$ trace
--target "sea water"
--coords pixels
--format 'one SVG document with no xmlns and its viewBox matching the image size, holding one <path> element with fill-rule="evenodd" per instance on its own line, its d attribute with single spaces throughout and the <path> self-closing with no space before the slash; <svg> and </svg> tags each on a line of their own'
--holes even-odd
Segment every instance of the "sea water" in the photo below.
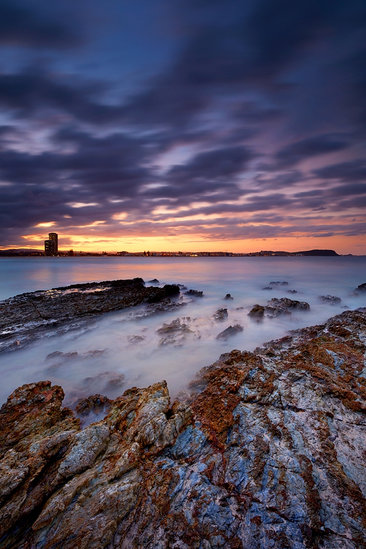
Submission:
<svg viewBox="0 0 366 549">
<path fill-rule="evenodd" d="M 352 292 L 360 284 L 366 282 L 366 257 L 289 257 L 207 258 L 193 257 L 185 258 L 67 257 L 63 258 L 27 257 L 25 258 L 0 258 L 0 300 L 24 292 L 86 282 L 141 277 L 149 284 L 149 280 L 157 278 L 160 284 L 178 283 L 190 288 L 203 291 L 204 298 L 184 296 L 185 305 L 176 310 L 144 317 L 142 307 L 127 309 L 93 318 L 77 328 L 64 333 L 51 333 L 22 349 L 0 354 L 0 403 L 19 385 L 46 379 L 63 386 L 66 394 L 65 404 L 73 404 L 79 398 L 99 392 L 113 399 L 131 386 L 145 386 L 166 378 L 172 396 L 183 390 L 201 368 L 215 361 L 220 355 L 233 349 L 252 350 L 266 341 L 283 336 L 291 330 L 323 322 L 330 317 L 349 309 L 366 306 L 366 295 L 356 295 Z M 264 304 L 273 297 L 286 297 L 310 303 L 310 311 L 296 311 L 291 314 L 256 322 L 247 315 L 254 303 Z M 189 331 L 175 341 L 163 344 L 159 328 L 179 318 Z M 225 341 L 215 337 L 227 327 L 236 324 L 242 325 L 243 331 Z M 228 319 L 218 323 L 213 316 L 220 307 L 228 309 Z M 340 304 L 323 303 L 318 297 L 330 294 L 341 298 Z M 274 281 L 288 282 L 271 290 L 263 289 Z M 228 292 L 233 300 L 223 299 Z M 291 295 L 287 290 L 297 290 Z"/>
</svg>

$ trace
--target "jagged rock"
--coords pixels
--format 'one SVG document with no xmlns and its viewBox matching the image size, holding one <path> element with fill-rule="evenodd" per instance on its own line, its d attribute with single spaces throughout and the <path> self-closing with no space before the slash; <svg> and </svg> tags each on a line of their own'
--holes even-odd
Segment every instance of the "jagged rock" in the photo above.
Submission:
<svg viewBox="0 0 366 549">
<path fill-rule="evenodd" d="M 295 310 L 299 310 L 303 311 L 310 310 L 310 306 L 307 302 L 303 302 L 283 297 L 284 298 L 274 298 L 270 299 L 265 307 L 266 312 L 269 316 L 276 317 L 285 314 L 289 314 Z"/>
<path fill-rule="evenodd" d="M 233 298 L 230 293 L 227 293 L 224 298 L 226 300 L 232 300 Z"/>
<path fill-rule="evenodd" d="M 221 322 L 227 319 L 228 317 L 228 312 L 226 308 L 221 308 L 217 310 L 213 316 L 214 320 Z"/>
<path fill-rule="evenodd" d="M 112 401 L 105 396 L 100 394 L 95 394 L 85 399 L 79 400 L 76 405 L 75 409 L 78 415 L 84 417 L 89 415 L 92 413 L 97 415 L 104 411 L 109 409 L 111 405 Z"/>
<path fill-rule="evenodd" d="M 189 325 L 181 320 L 182 319 L 178 318 L 169 323 L 164 323 L 163 326 L 155 331 L 161 336 L 160 340 L 159 345 L 174 345 L 178 346 L 182 345 L 188 335 L 193 335 L 194 333 L 189 327 Z M 186 320 L 190 321 L 189 316 Z"/>
<path fill-rule="evenodd" d="M 339 297 L 330 295 L 327 295 L 323 296 L 319 296 L 319 300 L 323 303 L 329 304 L 333 305 L 341 303 L 342 300 Z"/>
<path fill-rule="evenodd" d="M 216 339 L 221 339 L 226 340 L 226 339 L 235 335 L 243 331 L 243 327 L 238 324 L 237 324 L 233 326 L 231 326 L 231 325 L 221 332 L 216 336 Z"/>
<path fill-rule="evenodd" d="M 248 316 L 258 319 L 262 319 L 264 316 L 265 311 L 265 307 L 258 304 L 254 305 L 248 314 Z"/>
<path fill-rule="evenodd" d="M 203 291 L 201 291 L 193 289 L 190 289 L 186 291 L 185 294 L 186 295 L 197 297 L 203 297 Z"/>
<path fill-rule="evenodd" d="M 357 287 L 354 291 L 355 294 L 365 293 L 366 291 L 366 283 L 363 283 L 358 286 Z"/>
<path fill-rule="evenodd" d="M 155 278 L 148 281 L 148 283 L 150 283 L 159 284 L 159 280 Z"/>
<path fill-rule="evenodd" d="M 2 548 L 129 548 L 135 547 L 200 549 L 211 547 L 293 549 L 359 549 L 364 546 L 366 480 L 364 455 L 366 438 L 364 363 L 366 335 L 366 309 L 345 312 L 322 325 L 304 329 L 250 352 L 236 350 L 222 355 L 216 363 L 203 369 L 191 387 L 191 395 L 171 405 L 166 383 L 157 383 L 145 389 L 132 388 L 113 401 L 106 417 L 82 430 L 70 410 L 62 408 L 63 390 L 46 382 L 26 385 L 16 390 L 0 410 L 0 534 Z"/>
<path fill-rule="evenodd" d="M 47 290 L 27 293 L 16 296 L 0 302 L 0 350 L 10 350 L 26 344 L 42 336 L 45 332 L 65 325 L 70 326 L 73 322 L 107 312 L 134 306 L 145 303 L 157 303 L 164 300 L 168 302 L 179 295 L 180 291 L 178 285 L 166 285 L 162 288 L 154 287 L 145 287 L 144 282 L 140 277 L 129 280 L 119 280 L 79 284 Z"/>
</svg>

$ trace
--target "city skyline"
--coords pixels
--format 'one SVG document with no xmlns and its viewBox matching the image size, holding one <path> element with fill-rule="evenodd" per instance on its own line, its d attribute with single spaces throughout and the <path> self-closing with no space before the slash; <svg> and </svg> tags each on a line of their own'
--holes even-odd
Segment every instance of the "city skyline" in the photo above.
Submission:
<svg viewBox="0 0 366 549">
<path fill-rule="evenodd" d="M 360 0 L 332 0 L 235 2 L 198 0 L 138 0 L 132 4 L 65 1 L 56 5 L 40 0 L 5 0 L 0 6 L 2 65 L 0 69 L 0 102 L 3 112 L 0 123 L 0 248 L 41 248 L 47 230 L 62 234 L 62 248 L 89 251 L 180 250 L 250 252 L 258 250 L 282 250 L 333 249 L 342 254 L 365 254 L 366 159 L 365 144 L 366 5 Z"/>
</svg>

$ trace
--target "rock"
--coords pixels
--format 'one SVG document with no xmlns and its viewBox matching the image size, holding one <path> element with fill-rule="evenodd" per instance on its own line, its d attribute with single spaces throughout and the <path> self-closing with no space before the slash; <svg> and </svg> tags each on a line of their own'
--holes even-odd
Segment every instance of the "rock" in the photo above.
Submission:
<svg viewBox="0 0 366 549">
<path fill-rule="evenodd" d="M 140 343 L 145 340 L 145 338 L 144 336 L 136 335 L 132 335 L 128 337 L 128 341 L 129 343 L 134 345 Z"/>
<path fill-rule="evenodd" d="M 2 548 L 126 548 L 135 547 L 198 549 L 209 547 L 358 549 L 364 546 L 366 480 L 364 455 L 366 439 L 364 364 L 366 333 L 366 308 L 342 313 L 324 324 L 296 331 L 251 352 L 237 350 L 223 354 L 216 363 L 202 369 L 188 396 L 171 404 L 166 382 L 156 383 L 145 389 L 132 388 L 113 401 L 106 417 L 82 430 L 79 422 L 68 409 L 62 408 L 63 390 L 47 381 L 26 385 L 16 390 L 0 410 L 0 536 Z"/>
<path fill-rule="evenodd" d="M 48 331 L 58 329 L 103 313 L 147 303 L 154 304 L 163 301 L 170 303 L 170 300 L 179 296 L 180 291 L 178 285 L 166 285 L 162 288 L 154 287 L 145 287 L 144 282 L 140 277 L 129 280 L 119 280 L 79 284 L 47 290 L 27 293 L 16 296 L 0 302 L 0 350 L 11 350 L 24 345 L 42 336 Z"/>
<path fill-rule="evenodd" d="M 190 289 L 186 291 L 185 294 L 186 295 L 197 297 L 203 297 L 203 291 L 201 291 L 193 289 Z"/>
<path fill-rule="evenodd" d="M 66 352 L 66 353 L 59 351 L 54 351 L 46 356 L 46 360 L 52 360 L 52 361 L 56 359 L 58 361 L 60 358 L 63 362 L 66 359 L 75 359 L 79 357 L 78 352 Z"/>
<path fill-rule="evenodd" d="M 169 323 L 164 323 L 162 327 L 155 331 L 161 336 L 160 340 L 159 345 L 163 346 L 166 345 L 174 345 L 178 346 L 182 345 L 188 335 L 193 335 L 194 333 L 189 327 L 187 323 L 183 322 L 180 318 L 178 318 Z M 189 320 L 189 318 L 186 319 Z"/>
<path fill-rule="evenodd" d="M 324 296 L 319 296 L 319 300 L 323 303 L 334 305 L 341 303 L 342 300 L 339 297 L 330 295 L 326 295 Z"/>
<path fill-rule="evenodd" d="M 123 374 L 116 372 L 105 371 L 98 374 L 94 376 L 89 376 L 85 378 L 82 382 L 81 389 L 84 393 L 86 392 L 89 394 L 96 391 L 108 392 L 111 391 L 119 390 L 123 387 L 125 382 L 125 378 Z"/>
<path fill-rule="evenodd" d="M 231 326 L 231 325 L 221 332 L 216 336 L 216 339 L 220 339 L 225 340 L 243 331 L 243 327 L 238 324 L 237 324 L 233 326 Z"/>
<path fill-rule="evenodd" d="M 230 293 L 227 293 L 224 298 L 226 300 L 232 300 L 233 298 Z"/>
<path fill-rule="evenodd" d="M 265 311 L 265 307 L 258 304 L 254 305 L 248 314 L 248 316 L 258 319 L 262 319 L 264 316 Z"/>
<path fill-rule="evenodd" d="M 287 286 L 288 284 L 288 282 L 286 281 L 272 281 L 268 284 L 273 288 L 274 287 L 280 287 Z"/>
<path fill-rule="evenodd" d="M 214 320 L 220 322 L 221 322 L 227 319 L 228 317 L 228 312 L 226 308 L 221 308 L 217 310 L 213 316 Z"/>
<path fill-rule="evenodd" d="M 287 293 L 291 294 L 295 294 L 298 293 L 297 290 L 293 289 L 289 289 L 288 291 L 287 289 Z"/>
<path fill-rule="evenodd" d="M 273 290 L 273 287 L 269 286 L 266 286 L 261 289 L 263 290 Z"/>
<path fill-rule="evenodd" d="M 358 286 L 357 287 L 354 291 L 355 294 L 359 294 L 366 293 L 366 283 L 363 283 Z"/>
<path fill-rule="evenodd" d="M 149 279 L 148 283 L 159 284 L 159 280 L 155 278 L 150 280 Z"/>
<path fill-rule="evenodd" d="M 273 298 L 269 301 L 265 307 L 265 311 L 269 316 L 276 317 L 285 314 L 290 314 L 293 310 L 302 311 L 310 310 L 310 307 L 308 303 L 290 299 L 285 297 L 283 298 Z"/>
<path fill-rule="evenodd" d="M 105 396 L 100 394 L 96 394 L 84 399 L 82 399 L 76 403 L 75 409 L 78 415 L 83 417 L 87 416 L 92 413 L 99 414 L 110 408 L 112 401 Z"/>
</svg>

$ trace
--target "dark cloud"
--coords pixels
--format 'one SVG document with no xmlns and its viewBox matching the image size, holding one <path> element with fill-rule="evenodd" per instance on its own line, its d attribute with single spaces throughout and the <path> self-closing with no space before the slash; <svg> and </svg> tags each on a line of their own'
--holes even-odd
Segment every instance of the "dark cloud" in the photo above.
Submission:
<svg viewBox="0 0 366 549">
<path fill-rule="evenodd" d="M 51 109 L 68 117 L 96 124 L 101 123 L 110 123 L 121 117 L 121 108 L 104 104 L 93 99 L 104 87 L 94 82 L 78 82 L 72 81 L 68 78 L 64 78 L 48 75 L 33 68 L 29 68 L 23 72 L 0 74 L 0 105 L 8 109 L 12 109 L 19 118 L 27 119 L 39 113 L 46 112 Z"/>
<path fill-rule="evenodd" d="M 33 9 L 23 3 L 15 1 L 10 2 L 3 0 L 0 4 L 0 44 L 4 45 L 28 47 L 43 47 L 61 49 L 67 49 L 76 45 L 80 44 L 80 37 L 72 27 L 73 26 L 60 23 L 56 17 L 48 17 L 44 15 L 43 10 L 36 10 L 34 5 Z"/>
<path fill-rule="evenodd" d="M 341 136 L 325 134 L 327 135 L 320 135 L 293 142 L 280 150 L 275 156 L 275 164 L 278 169 L 286 168 L 294 165 L 302 161 L 312 157 L 343 150 L 347 148 L 350 144 L 348 140 Z"/>
<path fill-rule="evenodd" d="M 352 161 L 329 165 L 322 168 L 318 169 L 313 172 L 316 177 L 327 180 L 328 179 L 340 180 L 346 182 L 357 182 L 366 180 L 366 161 L 358 159 Z"/>
</svg>

